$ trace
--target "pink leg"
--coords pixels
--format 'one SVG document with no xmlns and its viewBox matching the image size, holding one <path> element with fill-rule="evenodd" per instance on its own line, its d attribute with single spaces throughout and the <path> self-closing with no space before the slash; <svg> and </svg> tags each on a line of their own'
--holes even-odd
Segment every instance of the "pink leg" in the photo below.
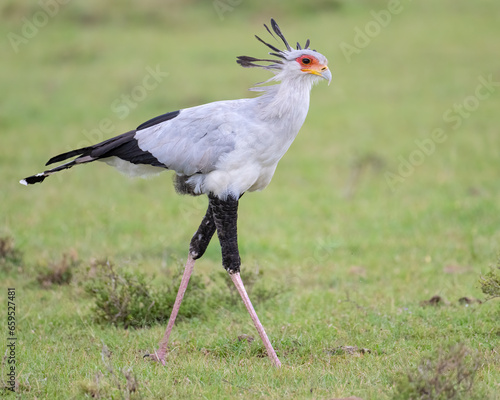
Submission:
<svg viewBox="0 0 500 400">
<path fill-rule="evenodd" d="M 178 292 L 168 323 L 164 336 L 160 342 L 158 350 L 153 354 L 149 357 L 156 361 L 160 361 L 165 366 L 165 357 L 167 350 L 170 335 L 183 299 L 185 293 L 188 286 L 189 280 L 194 268 L 195 261 L 189 253 L 184 272 Z"/>
<path fill-rule="evenodd" d="M 281 363 L 278 358 L 266 333 L 252 305 L 244 286 L 239 273 L 238 272 L 234 273 L 229 273 L 229 274 L 239 293 L 242 298 L 244 303 L 259 334 L 266 348 L 269 357 L 273 363 L 277 367 L 281 367 Z"/>
</svg>

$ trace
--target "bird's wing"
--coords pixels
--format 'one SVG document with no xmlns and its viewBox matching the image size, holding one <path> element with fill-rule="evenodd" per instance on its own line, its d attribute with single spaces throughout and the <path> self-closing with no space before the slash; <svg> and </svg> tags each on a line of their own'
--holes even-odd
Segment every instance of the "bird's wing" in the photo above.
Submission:
<svg viewBox="0 0 500 400">
<path fill-rule="evenodd" d="M 238 129 L 239 111 L 241 107 L 241 100 L 216 102 L 196 107 L 180 110 L 179 114 L 173 118 L 163 121 L 161 116 L 147 122 L 138 127 L 135 135 L 139 148 L 150 153 L 167 168 L 175 171 L 179 174 L 190 176 L 199 173 L 207 173 L 215 169 L 217 162 L 226 154 L 234 150 L 237 139 L 236 133 Z"/>
</svg>

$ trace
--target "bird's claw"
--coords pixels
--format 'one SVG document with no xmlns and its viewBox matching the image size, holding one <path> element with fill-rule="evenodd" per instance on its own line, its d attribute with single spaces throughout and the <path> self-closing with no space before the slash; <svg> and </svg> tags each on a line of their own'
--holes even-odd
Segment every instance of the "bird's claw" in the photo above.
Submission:
<svg viewBox="0 0 500 400">
<path fill-rule="evenodd" d="M 147 356 L 151 361 L 157 362 L 159 362 L 164 366 L 166 365 L 165 358 L 160 356 L 155 352 L 154 354 L 145 354 L 143 357 L 144 360 Z"/>
</svg>

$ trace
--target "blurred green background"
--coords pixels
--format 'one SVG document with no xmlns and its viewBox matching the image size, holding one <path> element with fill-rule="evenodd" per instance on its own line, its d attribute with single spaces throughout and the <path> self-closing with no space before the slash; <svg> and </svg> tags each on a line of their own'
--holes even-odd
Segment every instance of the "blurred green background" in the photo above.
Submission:
<svg viewBox="0 0 500 400">
<path fill-rule="evenodd" d="M 282 161 L 270 186 L 264 192 L 243 197 L 240 207 L 240 247 L 244 264 L 250 270 L 260 265 L 268 281 L 285 283 L 292 295 L 285 306 L 278 302 L 263 319 L 272 337 L 294 315 L 290 332 L 316 333 L 329 323 L 342 325 L 342 317 L 331 311 L 347 296 L 372 311 L 399 318 L 401 310 L 413 306 L 437 293 L 454 301 L 463 296 L 482 297 L 476 280 L 497 260 L 500 240 L 500 132 L 499 2 L 494 0 L 392 1 L 370 0 L 250 1 L 143 1 L 101 2 L 94 0 L 23 2 L 4 0 L 0 6 L 1 23 L 0 105 L 0 235 L 13 237 L 28 266 L 54 259 L 71 250 L 82 260 L 108 257 L 149 274 L 161 274 L 186 256 L 188 243 L 204 212 L 207 199 L 176 196 L 167 173 L 148 180 L 130 180 L 105 165 L 95 164 L 60 173 L 40 185 L 24 188 L 17 181 L 40 171 L 51 156 L 120 134 L 159 114 L 212 101 L 254 96 L 247 88 L 268 78 L 266 71 L 243 69 L 236 64 L 236 55 L 265 56 L 268 51 L 252 35 L 271 40 L 262 25 L 275 17 L 290 43 L 311 39 L 311 47 L 327 56 L 334 79 L 329 87 L 323 82 L 312 90 L 310 111 L 303 129 Z M 395 372 L 417 363 L 422 351 L 440 347 L 440 337 L 463 342 L 475 350 L 489 352 L 480 379 L 488 396 L 498 390 L 498 359 L 489 358 L 498 348 L 498 326 L 493 303 L 487 303 L 473 316 L 463 309 L 464 330 L 440 330 L 447 313 L 424 315 L 436 340 L 429 342 L 425 333 L 404 351 L 409 359 L 391 367 Z M 355 371 L 320 364 L 335 376 L 345 376 L 353 382 L 351 389 L 334 382 L 322 384 L 317 398 L 354 394 L 369 398 L 390 398 L 394 387 L 390 370 L 368 387 Z M 36 304 L 41 296 L 52 300 L 27 312 L 24 333 L 42 318 L 57 319 L 61 312 L 58 289 L 38 294 L 24 274 L 6 274 L 5 282 L 25 289 L 25 301 Z M 367 325 L 356 338 L 398 353 L 400 336 L 393 331 L 378 342 L 377 335 L 367 336 L 372 322 L 364 321 Z M 201 275 L 220 268 L 220 250 L 215 240 L 196 268 Z M 342 344 L 338 336 L 326 334 L 311 343 L 311 352 L 321 360 L 329 357 L 322 349 Z M 288 384 L 276 377 L 267 398 L 299 396 L 309 383 L 294 382 L 296 393 L 282 389 Z M 64 291 L 68 314 L 87 309 L 88 301 Z M 360 309 L 353 308 L 343 314 L 347 338 Z M 374 373 L 390 361 L 381 358 L 365 368 Z M 143 341 L 151 349 L 161 331 L 161 326 Z M 58 392 L 50 379 L 40 388 L 40 394 Z M 30 345 L 44 351 L 43 339 L 33 340 Z M 42 382 L 44 374 L 24 367 Z M 149 78 L 152 70 L 161 71 L 156 82 Z M 310 378 L 324 373 L 311 367 Z M 157 83 L 144 90 L 144 79 Z M 187 322 L 178 331 L 192 332 Z"/>
</svg>

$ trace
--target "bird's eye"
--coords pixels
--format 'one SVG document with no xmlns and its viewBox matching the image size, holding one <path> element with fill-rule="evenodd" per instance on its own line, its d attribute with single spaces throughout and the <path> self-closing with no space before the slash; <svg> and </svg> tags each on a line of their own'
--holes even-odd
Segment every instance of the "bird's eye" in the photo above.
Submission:
<svg viewBox="0 0 500 400">
<path fill-rule="evenodd" d="M 307 58 L 303 58 L 302 61 L 302 63 L 306 65 L 311 63 L 311 59 Z"/>
</svg>

